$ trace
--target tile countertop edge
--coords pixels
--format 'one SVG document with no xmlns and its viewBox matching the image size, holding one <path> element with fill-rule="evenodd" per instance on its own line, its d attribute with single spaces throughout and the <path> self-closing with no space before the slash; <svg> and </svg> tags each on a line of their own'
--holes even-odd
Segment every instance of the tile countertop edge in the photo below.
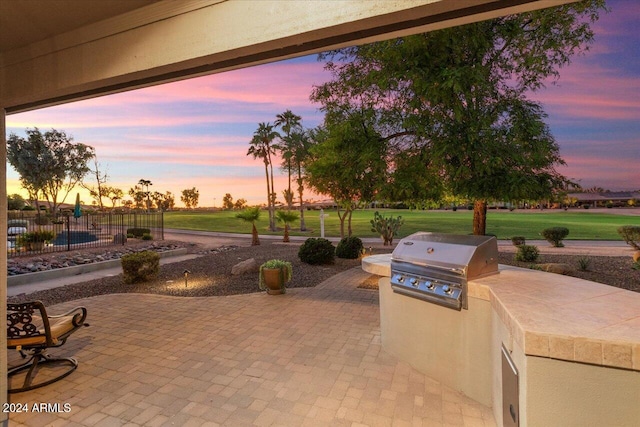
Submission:
<svg viewBox="0 0 640 427">
<path fill-rule="evenodd" d="M 512 312 L 500 297 L 500 293 L 516 295 L 519 289 L 513 288 L 499 289 L 506 278 L 499 274 L 470 281 L 468 285 L 468 296 L 489 301 L 492 307 L 512 335 L 516 343 L 522 348 L 526 355 L 626 369 L 640 371 L 640 340 L 599 336 L 597 328 L 592 333 L 561 333 L 544 330 L 544 324 L 536 327 L 526 324 L 526 319 Z M 553 280 L 571 286 L 580 283 L 590 283 L 590 293 L 581 300 L 595 299 L 616 293 L 633 292 L 566 276 L 555 275 Z M 362 265 L 363 270 L 381 276 L 390 276 L 390 262 L 391 254 L 383 254 L 363 258 Z M 546 275 L 551 274 L 510 266 L 500 265 L 500 272 L 526 272 L 536 275 Z M 600 330 L 618 325 L 614 322 L 609 324 L 603 324 Z M 637 321 L 640 325 L 640 306 Z M 629 322 L 624 320 L 618 323 L 622 325 Z"/>
<path fill-rule="evenodd" d="M 523 350 L 525 355 L 550 358 L 560 360 L 640 371 L 640 341 L 614 337 L 610 338 L 600 336 L 599 330 L 616 326 L 616 324 L 609 324 L 593 331 L 593 337 L 588 334 L 556 333 L 535 328 L 521 323 L 519 317 L 510 311 L 500 297 L 500 289 L 490 285 L 503 281 L 499 275 L 495 275 L 469 282 L 469 295 L 483 299 L 483 295 L 489 294 L 492 307 L 507 329 L 512 335 L 513 339 Z M 607 296 L 616 293 L 633 293 L 626 290 L 612 287 L 594 282 L 589 282 L 602 287 L 602 293 L 593 297 Z M 567 276 L 556 276 L 554 279 L 570 284 L 575 281 L 588 282 Z M 517 270 L 528 271 L 528 269 L 500 265 L 501 271 Z M 631 320 L 640 324 L 640 317 Z M 554 274 L 533 271 L 537 274 Z M 618 322 L 623 325 L 630 320 Z"/>
</svg>

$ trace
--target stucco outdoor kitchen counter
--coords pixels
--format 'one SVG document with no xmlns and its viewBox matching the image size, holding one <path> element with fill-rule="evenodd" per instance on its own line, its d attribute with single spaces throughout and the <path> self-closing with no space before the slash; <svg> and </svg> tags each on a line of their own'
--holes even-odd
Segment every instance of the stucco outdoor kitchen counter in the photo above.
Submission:
<svg viewBox="0 0 640 427">
<path fill-rule="evenodd" d="M 543 357 L 640 371 L 640 294 L 609 286 L 567 276 L 508 266 L 500 265 L 498 274 L 468 282 L 468 297 L 487 300 L 508 329 L 513 338 L 526 355 Z M 381 276 L 390 276 L 390 253 L 363 258 L 362 270 Z"/>
</svg>

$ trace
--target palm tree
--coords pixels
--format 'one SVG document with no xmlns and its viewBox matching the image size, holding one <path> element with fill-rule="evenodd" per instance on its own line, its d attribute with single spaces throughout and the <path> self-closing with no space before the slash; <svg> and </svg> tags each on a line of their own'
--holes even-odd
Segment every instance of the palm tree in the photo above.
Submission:
<svg viewBox="0 0 640 427">
<path fill-rule="evenodd" d="M 300 223 L 300 231 L 306 231 L 306 227 L 304 219 L 304 210 L 303 195 L 304 185 L 303 166 L 309 155 L 309 149 L 312 143 L 313 132 L 311 132 L 302 130 L 293 132 L 289 138 L 291 143 L 291 159 L 297 173 L 297 178 L 299 201 Z"/>
<path fill-rule="evenodd" d="M 290 242 L 289 235 L 289 224 L 297 220 L 299 215 L 295 212 L 289 211 L 277 211 L 276 215 L 279 222 L 283 222 L 285 225 L 283 242 Z"/>
<path fill-rule="evenodd" d="M 146 187 L 146 190 L 144 194 L 146 195 L 147 201 L 146 208 L 147 206 L 147 212 L 149 211 L 150 205 L 150 197 L 149 186 L 154 184 L 149 180 L 141 179 L 140 179 L 138 183 L 138 185 L 142 188 Z"/>
<path fill-rule="evenodd" d="M 277 148 L 281 153 L 283 160 L 283 167 L 288 171 L 288 186 L 287 195 L 293 195 L 291 188 L 292 162 L 293 154 L 291 136 L 293 130 L 301 127 L 301 117 L 295 114 L 290 110 L 286 110 L 285 112 L 277 115 L 276 117 L 275 126 L 279 127 L 287 134 L 282 139 L 282 144 L 278 145 Z M 291 209 L 293 197 L 287 198 L 288 209 Z"/>
<path fill-rule="evenodd" d="M 253 158 L 261 158 L 265 165 L 265 170 L 267 182 L 267 196 L 269 215 L 269 226 L 271 231 L 276 231 L 274 212 L 276 194 L 274 189 L 273 176 L 273 167 L 271 158 L 271 154 L 275 154 L 275 148 L 272 144 L 274 140 L 280 136 L 277 132 L 273 130 L 273 126 L 269 123 L 259 123 L 258 128 L 254 133 L 247 155 L 253 155 Z"/>
<path fill-rule="evenodd" d="M 252 223 L 252 246 L 260 245 L 258 233 L 255 223 L 260 217 L 260 208 L 256 206 L 256 207 L 246 209 L 242 212 L 236 214 L 236 218 L 242 219 L 243 221 Z"/>
</svg>

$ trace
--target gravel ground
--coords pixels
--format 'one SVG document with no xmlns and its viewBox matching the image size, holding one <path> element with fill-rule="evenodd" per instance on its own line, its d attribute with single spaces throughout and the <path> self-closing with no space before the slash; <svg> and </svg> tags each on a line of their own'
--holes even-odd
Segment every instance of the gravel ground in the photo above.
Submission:
<svg viewBox="0 0 640 427">
<path fill-rule="evenodd" d="M 258 276 L 255 272 L 234 276 L 230 275 L 232 266 L 243 260 L 255 258 L 259 265 L 269 259 L 276 258 L 290 261 L 293 266 L 293 280 L 287 284 L 287 288 L 304 287 L 313 287 L 335 274 L 360 265 L 360 260 L 346 260 L 337 258 L 334 265 L 312 266 L 301 262 L 297 255 L 299 244 L 284 244 L 277 242 L 263 242 L 260 246 L 249 247 L 227 246 L 218 249 L 182 243 L 189 248 L 189 252 L 203 255 L 191 260 L 163 265 L 158 276 L 152 281 L 129 285 L 123 283 L 121 275 L 114 276 L 39 292 L 9 298 L 9 302 L 14 302 L 38 299 L 49 305 L 102 294 L 119 293 L 150 293 L 166 295 L 195 297 L 231 295 L 258 292 Z M 564 263 L 571 267 L 573 276 L 630 290 L 640 293 L 640 270 L 634 270 L 631 257 L 588 256 L 589 266 L 587 271 L 579 271 L 578 260 L 585 255 L 541 254 L 538 263 Z M 514 262 L 514 253 L 500 253 L 499 263 L 528 268 L 536 264 Z M 376 288 L 378 281 L 374 278 L 366 280 L 363 287 Z M 391 250 L 380 247 L 373 249 L 373 253 L 383 253 Z M 184 286 L 184 270 L 189 270 L 188 286 Z M 179 246 L 180 242 L 171 242 Z"/>
<path fill-rule="evenodd" d="M 510 253 L 499 253 L 499 263 L 511 265 L 526 268 L 536 267 L 536 265 L 547 263 L 560 263 L 568 265 L 571 269 L 570 276 L 605 284 L 637 292 L 640 292 L 640 269 L 634 269 L 634 263 L 631 256 L 619 256 L 615 257 L 605 256 L 577 255 L 547 254 L 540 254 L 539 258 L 536 263 L 527 263 L 514 261 L 514 254 Z M 580 271 L 579 262 L 581 258 L 588 260 L 588 266 L 586 271 Z"/>
<path fill-rule="evenodd" d="M 264 242 L 260 246 L 238 247 L 225 247 L 225 251 L 215 252 L 211 249 L 206 250 L 204 255 L 191 260 L 166 264 L 161 266 L 159 275 L 152 281 L 135 284 L 123 284 L 122 275 L 107 277 L 86 282 L 9 298 L 8 302 L 19 302 L 37 299 L 42 301 L 46 306 L 66 301 L 104 294 L 117 293 L 150 293 L 167 295 L 195 297 L 228 295 L 258 292 L 258 273 L 252 272 L 235 276 L 231 276 L 231 267 L 243 260 L 254 258 L 260 264 L 269 259 L 275 258 L 290 261 L 293 267 L 292 280 L 287 284 L 287 288 L 304 287 L 313 287 L 335 274 L 360 265 L 360 260 L 347 260 L 336 258 L 334 265 L 312 266 L 301 262 L 297 256 L 299 245 Z M 189 270 L 188 286 L 185 286 L 184 270 Z M 190 252 L 203 253 L 198 248 L 190 244 Z"/>
</svg>

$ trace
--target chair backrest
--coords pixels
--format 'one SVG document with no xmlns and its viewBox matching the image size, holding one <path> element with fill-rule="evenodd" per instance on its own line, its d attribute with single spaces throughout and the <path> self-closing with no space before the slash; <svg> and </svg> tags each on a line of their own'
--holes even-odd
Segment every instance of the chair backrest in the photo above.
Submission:
<svg viewBox="0 0 640 427">
<path fill-rule="evenodd" d="M 37 344 L 49 346 L 53 345 L 50 323 L 43 303 L 39 301 L 19 303 L 16 304 L 7 303 L 7 336 L 9 347 L 13 348 L 19 345 L 27 347 L 32 346 Z"/>
</svg>

